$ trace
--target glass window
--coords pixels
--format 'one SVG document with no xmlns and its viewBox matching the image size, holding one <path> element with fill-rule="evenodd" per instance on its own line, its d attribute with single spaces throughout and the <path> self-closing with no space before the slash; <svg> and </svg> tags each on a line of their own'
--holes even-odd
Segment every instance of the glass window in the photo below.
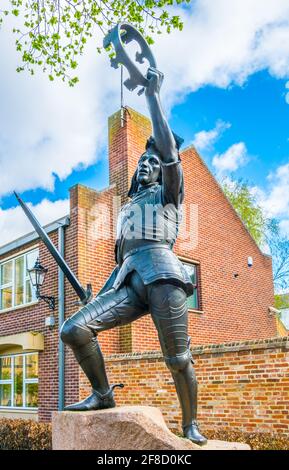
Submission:
<svg viewBox="0 0 289 470">
<path fill-rule="evenodd" d="M 35 291 L 32 287 L 27 270 L 33 267 L 37 258 L 39 255 L 39 250 L 37 249 L 32 251 L 0 264 L 0 310 L 3 310 L 30 303 L 37 300 Z"/>
<path fill-rule="evenodd" d="M 38 355 L 29 353 L 30 354 L 19 354 L 12 356 L 0 357 L 0 407 L 23 408 L 37 408 L 38 404 Z"/>
<path fill-rule="evenodd" d="M 39 253 L 38 249 L 33 251 L 26 254 L 26 303 L 29 303 L 37 300 L 36 298 L 36 294 L 35 289 L 32 289 L 32 287 L 29 276 L 28 271 L 28 270 L 33 268 L 38 257 L 39 257 Z"/>
<path fill-rule="evenodd" d="M 190 277 L 192 282 L 196 287 L 192 296 L 188 297 L 187 301 L 189 310 L 190 309 L 200 310 L 199 299 L 199 295 L 198 274 L 198 267 L 197 265 L 183 262 L 183 264 Z"/>
<path fill-rule="evenodd" d="M 10 384 L 1 384 L 0 382 L 0 406 L 11 406 L 11 393 L 12 385 Z"/>
<path fill-rule="evenodd" d="M 3 357 L 5 358 L 0 358 L 0 380 L 11 380 L 11 357 Z"/>
<path fill-rule="evenodd" d="M 21 356 L 16 356 L 14 359 L 14 406 L 19 407 L 23 407 L 23 357 Z"/>
<path fill-rule="evenodd" d="M 26 280 L 26 303 L 29 303 L 36 299 L 36 297 L 34 293 L 34 288 L 33 290 L 31 284 L 30 280 Z"/>
<path fill-rule="evenodd" d="M 8 261 L 10 262 L 3 263 L 1 267 L 1 285 L 6 285 L 4 284 L 12 283 L 12 278 L 13 266 L 12 261 Z"/>
<path fill-rule="evenodd" d="M 12 306 L 12 286 L 10 287 L 5 287 L 1 289 L 1 305 L 2 309 L 11 308 Z"/>
<path fill-rule="evenodd" d="M 32 354 L 34 355 L 29 355 L 25 356 L 25 363 L 26 377 L 27 379 L 36 378 L 38 377 L 38 358 L 37 354 Z"/>
<path fill-rule="evenodd" d="M 38 383 L 26 383 L 26 388 L 25 392 L 26 400 L 26 407 L 32 407 L 34 408 L 38 406 Z"/>
<path fill-rule="evenodd" d="M 32 269 L 34 266 L 37 259 L 39 255 L 38 249 L 33 251 L 26 254 L 26 269 Z"/>
<path fill-rule="evenodd" d="M 24 257 L 20 257 L 15 260 L 15 305 L 20 305 L 24 303 L 24 296 L 23 298 L 24 292 Z"/>
</svg>

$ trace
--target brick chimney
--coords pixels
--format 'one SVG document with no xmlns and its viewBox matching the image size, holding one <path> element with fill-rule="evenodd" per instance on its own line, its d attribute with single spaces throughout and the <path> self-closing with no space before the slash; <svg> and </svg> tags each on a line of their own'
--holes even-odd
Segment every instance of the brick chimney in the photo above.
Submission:
<svg viewBox="0 0 289 470">
<path fill-rule="evenodd" d="M 151 124 L 150 119 L 128 107 L 123 109 L 123 120 L 121 117 L 121 109 L 109 117 L 108 123 L 109 137 L 109 184 L 116 184 L 117 192 L 121 197 L 123 203 L 126 199 L 132 177 L 136 168 L 139 157 L 144 152 L 146 141 L 151 134 Z"/>
</svg>

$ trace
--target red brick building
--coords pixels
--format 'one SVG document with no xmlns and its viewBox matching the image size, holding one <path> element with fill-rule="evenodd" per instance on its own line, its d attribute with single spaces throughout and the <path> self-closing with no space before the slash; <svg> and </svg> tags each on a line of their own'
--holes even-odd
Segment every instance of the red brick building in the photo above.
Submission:
<svg viewBox="0 0 289 470">
<path fill-rule="evenodd" d="M 264 340 L 278 336 L 275 317 L 268 310 L 274 303 L 271 259 L 260 251 L 203 161 L 192 146 L 181 152 L 185 178 L 184 225 L 174 251 L 185 264 L 198 286 L 194 297 L 189 299 L 190 312 L 189 331 L 193 344 L 208 348 L 208 344 L 215 344 L 214 355 L 222 343 L 232 343 L 242 345 L 247 344 L 268 344 Z M 77 310 L 77 296 L 59 271 L 53 259 L 34 232 L 0 248 L 0 416 L 24 416 L 49 421 L 51 411 L 62 407 L 64 402 L 71 403 L 87 392 L 87 384 L 69 350 L 64 350 L 58 339 L 58 315 L 68 317 Z M 120 203 L 125 201 L 131 178 L 151 130 L 149 119 L 129 108 L 122 123 L 119 111 L 109 118 L 109 159 L 110 179 L 108 188 L 100 192 L 78 184 L 70 189 L 70 212 L 68 216 L 48 225 L 46 229 L 54 242 L 64 254 L 66 261 L 84 286 L 91 282 L 94 294 L 98 291 L 114 266 L 114 237 L 115 217 Z M 144 401 L 162 407 L 172 427 L 180 418 L 171 379 L 162 363 L 157 336 L 151 319 L 148 315 L 134 323 L 102 333 L 100 340 L 107 359 L 110 376 L 113 381 L 128 366 L 125 392 L 117 391 L 118 403 L 144 403 L 142 386 L 146 388 Z M 42 265 L 49 269 L 42 292 L 56 297 L 55 327 L 45 326 L 45 320 L 51 313 L 45 303 L 36 301 L 26 272 L 38 255 Z M 202 416 L 206 416 L 206 397 L 201 395 Z M 284 343 L 278 343 L 284 353 Z"/>
</svg>

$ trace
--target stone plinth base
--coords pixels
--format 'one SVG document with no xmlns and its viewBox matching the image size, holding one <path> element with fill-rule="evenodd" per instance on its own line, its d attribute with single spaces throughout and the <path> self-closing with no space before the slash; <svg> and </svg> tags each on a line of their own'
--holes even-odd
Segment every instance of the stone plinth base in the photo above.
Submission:
<svg viewBox="0 0 289 470">
<path fill-rule="evenodd" d="M 161 412 L 158 408 L 143 406 L 127 406 L 112 409 L 84 412 L 54 412 L 52 419 L 52 436 L 53 450 L 190 450 L 206 450 L 217 449 L 242 450 L 249 449 L 248 445 L 233 443 L 223 443 L 219 441 L 210 441 L 205 447 L 199 447 L 188 440 L 175 436 L 167 427 Z"/>
</svg>

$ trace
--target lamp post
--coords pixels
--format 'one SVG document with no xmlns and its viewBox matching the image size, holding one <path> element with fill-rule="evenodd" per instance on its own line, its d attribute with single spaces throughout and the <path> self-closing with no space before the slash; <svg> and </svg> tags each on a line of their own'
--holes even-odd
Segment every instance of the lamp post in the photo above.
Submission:
<svg viewBox="0 0 289 470">
<path fill-rule="evenodd" d="M 28 270 L 28 272 L 32 286 L 34 287 L 36 291 L 36 295 L 37 299 L 42 300 L 44 300 L 48 305 L 50 310 L 55 310 L 55 297 L 49 296 L 41 295 L 40 290 L 44 282 L 45 277 L 47 272 L 48 272 L 48 269 L 44 268 L 40 263 L 39 259 L 38 257 L 33 268 Z"/>
</svg>

